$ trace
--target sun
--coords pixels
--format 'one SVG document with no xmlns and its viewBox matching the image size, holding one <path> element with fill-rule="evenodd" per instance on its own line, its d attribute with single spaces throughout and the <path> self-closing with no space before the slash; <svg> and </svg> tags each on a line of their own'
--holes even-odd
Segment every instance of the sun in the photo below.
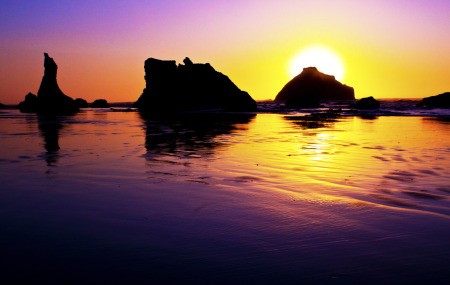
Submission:
<svg viewBox="0 0 450 285">
<path fill-rule="evenodd" d="M 342 81 L 344 77 L 345 72 L 343 63 L 338 54 L 326 47 L 317 45 L 313 45 L 305 48 L 301 50 L 294 56 L 290 62 L 289 69 L 289 73 L 292 78 L 296 76 L 306 67 L 315 67 L 321 72 L 329 75 L 333 75 L 338 81 Z"/>
</svg>

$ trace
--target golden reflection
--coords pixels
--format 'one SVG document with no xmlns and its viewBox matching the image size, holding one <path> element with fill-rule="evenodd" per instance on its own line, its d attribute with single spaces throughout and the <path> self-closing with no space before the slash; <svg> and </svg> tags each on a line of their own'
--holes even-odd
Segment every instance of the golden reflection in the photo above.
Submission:
<svg viewBox="0 0 450 285">
<path fill-rule="evenodd" d="M 330 140 L 330 134 L 326 133 L 318 133 L 315 138 L 314 142 L 312 142 L 309 146 L 305 148 L 308 153 L 309 151 L 312 156 L 311 155 L 311 160 L 316 161 L 321 161 L 327 158 L 329 158 L 330 153 L 329 149 L 331 145 L 327 142 Z"/>
<path fill-rule="evenodd" d="M 450 172 L 443 164 L 450 156 L 448 144 L 450 140 L 450 124 L 444 124 L 416 117 L 381 117 L 375 120 L 366 120 L 356 117 L 344 117 L 338 119 L 330 125 L 312 129 L 301 127 L 292 120 L 288 120 L 279 115 L 262 114 L 256 117 L 244 134 L 228 138 L 236 141 L 230 143 L 230 147 L 221 154 L 220 162 L 212 164 L 212 168 L 218 170 L 218 175 L 242 177 L 243 176 L 260 178 L 246 183 L 246 189 L 265 190 L 287 196 L 295 200 L 316 201 L 322 203 L 374 203 L 378 205 L 397 206 L 420 205 L 420 207 L 434 207 L 433 203 L 425 206 L 428 201 L 440 201 L 443 192 L 438 189 L 447 189 L 448 179 Z M 415 203 L 414 199 L 423 199 L 422 203 Z M 240 183 L 235 187 L 243 187 Z"/>
</svg>

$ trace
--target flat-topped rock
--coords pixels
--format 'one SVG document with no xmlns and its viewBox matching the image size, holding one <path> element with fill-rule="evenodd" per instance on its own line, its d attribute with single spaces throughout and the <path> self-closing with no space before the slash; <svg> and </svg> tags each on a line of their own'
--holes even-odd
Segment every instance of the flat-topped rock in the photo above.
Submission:
<svg viewBox="0 0 450 285">
<path fill-rule="evenodd" d="M 247 92 L 240 90 L 228 77 L 214 69 L 209 63 L 203 64 L 194 63 L 187 57 L 183 62 L 185 63 L 177 66 L 175 60 L 162 60 L 150 58 L 145 61 L 145 76 L 146 86 L 142 94 L 133 106 L 145 113 L 165 113 L 189 111 L 206 111 L 210 110 L 229 111 L 256 111 L 256 103 Z"/>
<path fill-rule="evenodd" d="M 44 53 L 44 75 L 39 88 L 36 98 L 30 95 L 35 95 L 31 93 L 27 94 L 25 100 L 18 105 L 19 109 L 23 112 L 35 112 L 43 114 L 71 114 L 79 111 L 78 106 L 72 98 L 64 94 L 59 87 L 57 81 L 57 66 L 53 58 L 49 57 L 47 53 Z"/>
<path fill-rule="evenodd" d="M 417 104 L 417 107 L 428 108 L 450 108 L 450 92 L 446 92 L 441 94 L 424 98 Z"/>
<path fill-rule="evenodd" d="M 354 100 L 355 98 L 353 88 L 343 84 L 336 80 L 334 76 L 328 75 L 320 72 L 314 67 L 306 67 L 302 72 L 287 83 L 276 96 L 275 101 L 278 102 L 283 102 L 290 107 L 318 107 L 322 101 L 341 100 Z"/>
</svg>

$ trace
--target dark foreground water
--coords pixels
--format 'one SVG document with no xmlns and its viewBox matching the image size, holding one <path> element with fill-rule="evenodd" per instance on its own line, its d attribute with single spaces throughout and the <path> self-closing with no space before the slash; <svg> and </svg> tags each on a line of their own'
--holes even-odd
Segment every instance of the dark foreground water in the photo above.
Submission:
<svg viewBox="0 0 450 285">
<path fill-rule="evenodd" d="M 136 112 L 109 112 L 105 110 L 88 110 L 71 117 L 43 117 L 21 114 L 14 110 L 0 112 L 0 284 L 216 284 L 450 284 L 450 123 L 441 117 L 415 116 L 368 116 L 328 117 L 324 119 L 304 118 L 301 113 L 201 115 L 172 119 L 144 119 Z"/>
</svg>

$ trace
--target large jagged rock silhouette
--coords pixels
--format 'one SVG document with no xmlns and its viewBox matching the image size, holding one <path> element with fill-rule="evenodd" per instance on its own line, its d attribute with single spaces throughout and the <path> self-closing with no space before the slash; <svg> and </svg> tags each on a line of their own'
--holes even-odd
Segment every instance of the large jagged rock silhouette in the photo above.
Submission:
<svg viewBox="0 0 450 285">
<path fill-rule="evenodd" d="M 145 61 L 145 76 L 146 86 L 142 94 L 133 106 L 137 108 L 144 113 L 165 113 L 189 111 L 202 111 L 209 110 L 232 111 L 256 111 L 256 103 L 247 92 L 240 90 L 228 77 L 221 73 L 216 71 L 209 63 L 203 64 L 195 64 L 188 58 L 184 58 L 184 63 L 177 66 L 175 60 L 162 60 L 150 58 Z"/>
<path fill-rule="evenodd" d="M 287 83 L 277 95 L 275 99 L 276 102 L 283 102 L 290 107 L 318 107 L 322 101 L 337 100 L 354 100 L 355 98 L 353 88 L 343 84 L 336 80 L 334 76 L 329 75 L 322 73 L 315 67 L 306 67 L 302 72 Z"/>
<path fill-rule="evenodd" d="M 72 98 L 64 94 L 59 87 L 57 81 L 57 65 L 54 60 L 45 53 L 44 54 L 44 75 L 42 80 L 36 97 L 31 93 L 27 94 L 24 101 L 19 104 L 19 108 L 21 112 L 35 112 L 43 114 L 71 114 L 79 111 L 78 106 Z"/>
<path fill-rule="evenodd" d="M 417 107 L 428 108 L 450 108 L 450 92 L 446 92 L 441 94 L 424 98 L 417 104 Z"/>
</svg>

